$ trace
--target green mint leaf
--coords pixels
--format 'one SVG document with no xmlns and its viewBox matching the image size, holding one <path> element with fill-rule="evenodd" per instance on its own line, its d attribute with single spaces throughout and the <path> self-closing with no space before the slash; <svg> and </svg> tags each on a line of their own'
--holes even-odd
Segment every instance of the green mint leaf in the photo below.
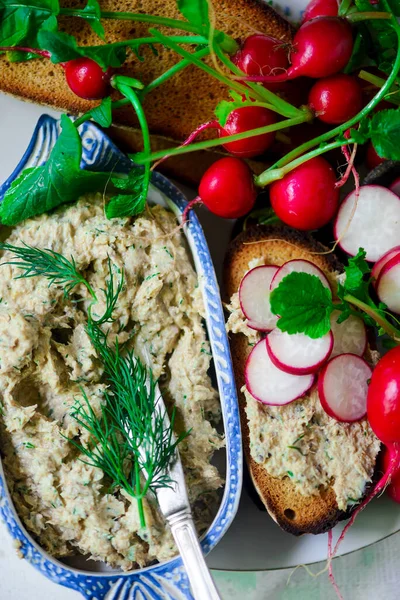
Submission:
<svg viewBox="0 0 400 600">
<path fill-rule="evenodd" d="M 0 46 L 13 46 L 24 43 L 34 44 L 37 32 L 50 17 L 56 17 L 59 13 L 60 9 L 58 0 L 0 0 Z"/>
<path fill-rule="evenodd" d="M 110 173 L 99 173 L 81 170 L 80 165 L 82 150 L 80 137 L 72 121 L 66 116 L 62 114 L 61 119 L 62 130 L 47 162 L 42 166 L 24 170 L 8 189 L 0 206 L 0 220 L 3 224 L 12 226 L 28 218 L 50 211 L 60 205 L 77 200 L 82 194 L 105 189 Z"/>
<path fill-rule="evenodd" d="M 109 203 L 105 206 L 105 212 L 108 219 L 112 218 L 134 216 L 141 213 L 145 209 L 148 189 L 148 175 L 147 170 L 134 166 L 127 177 L 119 176 L 111 176 L 111 183 L 121 192 L 111 198 Z"/>
<path fill-rule="evenodd" d="M 56 64 L 62 62 L 66 62 L 81 57 L 87 57 L 95 61 L 105 70 L 110 67 L 116 68 L 120 66 L 125 62 L 126 56 L 126 47 L 116 47 L 112 44 L 108 44 L 96 46 L 87 46 L 79 47 L 74 37 L 66 33 L 41 30 L 38 35 L 40 47 L 51 53 L 51 61 Z"/>
<path fill-rule="evenodd" d="M 361 247 L 356 256 L 349 259 L 348 261 L 348 265 L 344 267 L 346 275 L 344 286 L 347 291 L 353 294 L 359 290 L 364 289 L 366 281 L 364 276 L 371 273 L 371 268 L 365 259 L 366 253 Z"/>
<path fill-rule="evenodd" d="M 102 100 L 101 104 L 91 109 L 87 114 L 90 115 L 90 118 L 104 128 L 109 128 L 112 123 L 112 102 L 110 97 L 107 97 Z"/>
<path fill-rule="evenodd" d="M 400 160 L 400 146 L 399 142 L 400 136 L 400 108 L 398 109 L 389 109 L 380 111 L 373 116 L 370 123 L 370 132 L 373 145 L 378 155 L 384 158 L 392 160 Z"/>
<path fill-rule="evenodd" d="M 94 32 L 103 40 L 105 39 L 105 33 L 104 28 L 101 22 L 101 9 L 99 3 L 95 0 L 88 0 L 88 1 L 85 7 L 81 12 L 82 15 L 89 23 Z"/>
<path fill-rule="evenodd" d="M 200 30 L 205 26 L 209 26 L 209 6 L 207 0 L 178 0 L 178 9 L 187 20 L 194 25 L 199 26 Z"/>
<path fill-rule="evenodd" d="M 370 121 L 366 117 L 359 122 L 358 129 L 351 129 L 350 132 L 351 137 L 355 140 L 355 142 L 359 144 L 363 144 L 370 139 L 370 130 L 369 125 Z"/>
<path fill-rule="evenodd" d="M 331 292 L 325 287 L 317 276 L 298 272 L 292 272 L 286 276 L 271 294 L 270 299 L 272 312 L 280 316 L 277 325 L 281 330 L 291 334 L 304 333 L 313 339 L 321 337 L 330 330 L 330 315 L 335 306 L 332 302 Z"/>
</svg>

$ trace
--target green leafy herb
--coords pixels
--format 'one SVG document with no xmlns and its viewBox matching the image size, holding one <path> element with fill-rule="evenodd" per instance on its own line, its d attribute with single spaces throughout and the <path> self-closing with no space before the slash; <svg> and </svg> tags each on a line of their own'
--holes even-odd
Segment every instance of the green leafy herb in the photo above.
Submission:
<svg viewBox="0 0 400 600">
<path fill-rule="evenodd" d="M 244 106 L 254 105 L 254 102 L 235 91 L 231 89 L 229 93 L 232 99 L 233 100 L 223 100 L 219 102 L 215 109 L 215 114 L 218 120 L 219 124 L 223 127 L 225 126 L 227 119 L 229 115 L 234 109 L 243 107 Z"/>
<path fill-rule="evenodd" d="M 111 176 L 111 183 L 119 190 L 123 192 L 115 195 L 105 207 L 106 215 L 109 219 L 119 217 L 133 216 L 141 213 L 145 208 L 147 196 L 147 188 L 145 184 L 147 177 L 146 171 L 139 167 L 134 166 L 126 178 Z"/>
<path fill-rule="evenodd" d="M 42 166 L 24 170 L 8 189 L 0 206 L 0 221 L 6 225 L 14 225 L 26 219 L 49 211 L 64 203 L 76 201 L 78 197 L 87 192 L 102 189 L 104 190 L 109 178 L 109 174 L 86 171 L 79 168 L 82 151 L 81 140 L 77 131 L 71 120 L 63 114 L 61 120 L 62 130 L 47 162 Z"/>
<path fill-rule="evenodd" d="M 101 9 L 99 3 L 95 0 L 88 0 L 87 4 L 82 11 L 82 17 L 86 19 L 89 23 L 94 32 L 104 41 L 105 33 L 103 25 L 101 23 Z"/>
<path fill-rule="evenodd" d="M 44 26 L 47 20 L 56 17 L 59 13 L 60 9 L 58 0 L 30 0 L 26 1 L 18 0 L 0 0 L 0 46 L 14 46 L 25 42 L 33 43 L 40 28 Z"/>
<path fill-rule="evenodd" d="M 280 317 L 278 321 L 278 327 L 283 331 L 293 334 L 302 332 L 313 338 L 317 338 L 326 334 L 330 328 L 330 317 L 333 307 L 331 292 L 323 285 L 318 277 L 304 273 L 292 272 L 285 277 L 279 285 L 271 294 L 270 299 L 272 312 Z"/>
<path fill-rule="evenodd" d="M 94 46 L 87 46 L 79 47 L 74 37 L 65 33 L 45 30 L 41 30 L 38 35 L 39 47 L 51 53 L 51 61 L 56 64 L 79 58 L 83 56 L 91 59 L 98 63 L 104 70 L 110 67 L 116 68 L 121 66 L 126 60 L 126 48 L 121 46 L 116 46 L 113 44 L 109 44 Z"/>
<path fill-rule="evenodd" d="M 393 160 L 400 160 L 400 147 L 399 143 L 400 135 L 400 109 L 389 109 L 380 111 L 374 115 L 370 121 L 369 133 L 374 147 L 379 156 Z"/>
<path fill-rule="evenodd" d="M 8 243 L 0 243 L 0 250 L 11 252 L 14 254 L 14 258 L 0 264 L 5 265 L 11 265 L 15 266 L 24 272 L 15 279 L 43 276 L 49 280 L 49 285 L 60 285 L 64 287 L 64 297 L 68 297 L 75 287 L 82 284 L 86 287 L 93 298 L 95 298 L 94 291 L 84 277 L 77 269 L 75 261 L 73 257 L 69 260 L 61 254 L 49 249 L 42 249 L 31 247 L 25 244 L 21 247 L 12 245 Z"/>
<path fill-rule="evenodd" d="M 91 109 L 86 115 L 92 120 L 100 125 L 101 127 L 106 128 L 110 127 L 112 123 L 112 104 L 111 97 L 105 97 L 99 105 Z"/>
<path fill-rule="evenodd" d="M 182 14 L 188 21 L 194 25 L 198 26 L 200 28 L 209 26 L 209 5 L 207 0 L 177 0 L 178 8 Z"/>
</svg>

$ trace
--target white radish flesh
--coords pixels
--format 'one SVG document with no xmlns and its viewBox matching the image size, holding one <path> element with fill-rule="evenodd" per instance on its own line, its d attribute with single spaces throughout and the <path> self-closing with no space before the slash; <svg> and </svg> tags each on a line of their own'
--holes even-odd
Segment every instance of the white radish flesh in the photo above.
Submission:
<svg viewBox="0 0 400 600">
<path fill-rule="evenodd" d="M 384 266 L 395 256 L 400 253 L 400 246 L 396 246 L 384 254 L 374 265 L 371 272 L 371 276 L 373 280 L 374 287 L 376 287 L 378 282 L 379 276 Z"/>
<path fill-rule="evenodd" d="M 377 286 L 377 293 L 380 300 L 382 302 L 388 307 L 388 309 L 400 315 L 400 254 L 390 260 L 383 268 L 381 272 Z"/>
<path fill-rule="evenodd" d="M 272 362 L 280 369 L 288 373 L 296 375 L 303 375 L 315 373 L 324 362 L 328 359 L 333 347 L 333 337 L 331 332 L 317 339 L 313 339 L 303 333 L 299 333 L 291 335 L 276 328 L 269 333 L 266 339 L 267 349 Z"/>
<path fill-rule="evenodd" d="M 353 354 L 342 354 L 328 361 L 320 373 L 318 383 L 318 391 L 321 404 L 327 414 L 338 421 L 347 422 L 351 422 L 358 421 L 366 415 L 367 407 L 368 382 L 372 374 L 372 370 L 365 360 Z"/>
<path fill-rule="evenodd" d="M 310 262 L 306 260 L 299 259 L 295 259 L 287 262 L 279 268 L 272 281 L 271 286 L 271 291 L 274 290 L 285 277 L 292 272 L 302 272 L 317 276 L 321 281 L 326 288 L 331 289 L 328 281 L 324 274 L 317 266 Z"/>
<path fill-rule="evenodd" d="M 351 314 L 346 320 L 341 323 L 337 323 L 337 319 L 341 315 L 341 311 L 334 311 L 331 315 L 331 330 L 333 334 L 333 338 L 334 342 L 331 357 L 332 358 L 341 354 L 350 353 L 354 354 L 358 356 L 363 356 L 367 345 L 367 336 L 365 324 L 361 319 Z"/>
<path fill-rule="evenodd" d="M 251 395 L 257 400 L 262 403 L 270 405 L 284 405 L 289 403 L 304 395 L 310 388 L 314 381 L 314 375 L 309 375 L 299 376 L 286 373 L 275 366 L 270 359 L 267 349 L 265 338 L 254 347 L 247 360 L 245 368 L 245 374 L 246 386 Z"/>
<path fill-rule="evenodd" d="M 239 288 L 239 299 L 242 310 L 248 322 L 250 328 L 262 331 L 269 331 L 275 327 L 277 322 L 278 317 L 271 312 L 269 299 L 271 282 L 278 269 L 276 266 L 267 265 L 253 268 L 244 276 Z"/>
<path fill-rule="evenodd" d="M 356 192 L 354 191 L 347 196 L 340 207 L 335 223 L 334 234 L 343 250 L 349 254 L 355 256 L 361 247 L 366 251 L 366 259 L 374 263 L 387 252 L 400 243 L 400 198 L 386 188 L 375 185 L 360 186 L 358 201 L 356 199 Z"/>
</svg>

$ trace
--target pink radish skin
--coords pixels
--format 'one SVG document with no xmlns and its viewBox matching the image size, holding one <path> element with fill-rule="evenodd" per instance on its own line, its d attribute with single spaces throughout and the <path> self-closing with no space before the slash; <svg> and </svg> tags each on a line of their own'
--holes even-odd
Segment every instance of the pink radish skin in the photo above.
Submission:
<svg viewBox="0 0 400 600">
<path fill-rule="evenodd" d="M 351 422 L 358 421 L 366 415 L 367 409 L 368 380 L 371 378 L 372 370 L 365 360 L 354 354 L 342 354 L 332 359 L 324 366 L 319 375 L 318 384 L 318 391 L 322 407 L 328 415 L 337 420 L 343 422 Z"/>
<path fill-rule="evenodd" d="M 382 302 L 387 306 L 389 310 L 400 315 L 400 254 L 397 254 L 387 262 L 385 266 L 382 268 L 376 288 L 377 293 L 380 300 Z"/>
<path fill-rule="evenodd" d="M 301 333 L 291 335 L 275 327 L 266 338 L 266 343 L 269 356 L 274 365 L 287 373 L 295 375 L 305 375 L 315 373 L 320 367 L 330 356 L 333 346 L 333 336 L 330 331 L 324 336 L 317 339 L 313 339 L 306 335 Z"/>
<path fill-rule="evenodd" d="M 400 253 L 400 246 L 396 246 L 396 247 L 390 250 L 383 255 L 374 265 L 371 272 L 371 276 L 373 280 L 372 283 L 376 289 L 379 279 L 379 277 L 384 266 L 395 256 Z"/>
<path fill-rule="evenodd" d="M 353 215 L 356 199 L 354 191 L 347 196 L 340 207 L 334 226 L 334 235 L 343 250 L 354 257 L 360 248 L 364 248 L 366 252 L 366 259 L 371 262 L 376 262 L 388 251 L 400 244 L 400 198 L 385 187 L 374 185 L 360 186 L 358 201 Z"/>
<path fill-rule="evenodd" d="M 250 394 L 258 401 L 264 404 L 279 406 L 287 404 L 303 396 L 311 387 L 314 381 L 314 375 L 309 375 L 299 376 L 286 373 L 275 366 L 272 362 L 267 351 L 266 340 L 262 339 L 254 347 L 247 360 L 245 368 L 245 376 L 246 386 Z"/>
<path fill-rule="evenodd" d="M 304 12 L 302 19 L 302 24 L 312 19 L 323 16 L 338 16 L 338 4 L 337 0 L 311 0 L 308 4 Z"/>
<path fill-rule="evenodd" d="M 332 358 L 341 354 L 354 354 L 360 357 L 364 355 L 367 345 L 367 336 L 366 327 L 363 321 L 359 318 L 351 314 L 343 323 L 337 323 L 337 320 L 341 313 L 340 311 L 333 311 L 331 318 L 331 329 L 334 342 L 331 357 Z"/>
<path fill-rule="evenodd" d="M 279 284 L 289 273 L 294 272 L 302 272 L 317 276 L 321 281 L 324 286 L 331 291 L 331 287 L 326 277 L 322 271 L 315 265 L 309 261 L 300 259 L 295 259 L 285 263 L 279 269 L 272 280 L 271 285 L 271 291 L 277 288 Z"/>
<path fill-rule="evenodd" d="M 243 77 L 244 80 L 268 83 L 275 83 L 282 82 L 302 76 L 306 76 L 317 79 L 338 73 L 346 66 L 351 56 L 353 48 L 353 39 L 351 25 L 343 18 L 322 16 L 311 20 L 304 23 L 294 36 L 292 45 L 293 49 L 290 55 L 291 65 L 285 74 L 266 76 L 260 75 Z"/>
<path fill-rule="evenodd" d="M 390 185 L 389 189 L 398 196 L 400 197 L 400 177 L 399 177 L 394 180 L 394 182 Z"/>
<path fill-rule="evenodd" d="M 260 331 L 269 331 L 275 327 L 277 322 L 278 317 L 271 312 L 269 298 L 271 281 L 278 270 L 277 266 L 266 265 L 253 268 L 243 277 L 239 289 L 239 300 L 242 311 L 248 321 L 247 325 L 251 328 Z"/>
</svg>

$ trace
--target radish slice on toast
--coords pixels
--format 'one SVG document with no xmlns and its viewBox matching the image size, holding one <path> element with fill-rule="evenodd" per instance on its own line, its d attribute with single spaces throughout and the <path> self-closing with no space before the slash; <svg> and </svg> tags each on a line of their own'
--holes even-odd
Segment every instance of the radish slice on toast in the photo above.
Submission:
<svg viewBox="0 0 400 600">
<path fill-rule="evenodd" d="M 400 252 L 390 260 L 383 268 L 380 274 L 376 289 L 379 298 L 388 308 L 390 310 L 400 315 Z"/>
<path fill-rule="evenodd" d="M 289 273 L 294 272 L 302 272 L 317 276 L 321 281 L 326 288 L 331 289 L 330 285 L 326 277 L 322 271 L 315 265 L 309 261 L 300 259 L 295 259 L 287 262 L 279 268 L 272 281 L 271 286 L 271 291 L 275 289 L 279 284 Z"/>
<path fill-rule="evenodd" d="M 379 277 L 382 271 L 384 266 L 394 257 L 400 254 L 400 246 L 396 246 L 384 254 L 374 265 L 371 272 L 371 276 L 373 280 L 372 283 L 375 288 L 377 287 Z"/>
<path fill-rule="evenodd" d="M 327 414 L 338 421 L 347 422 L 351 422 L 358 421 L 366 415 L 367 409 L 368 380 L 371 378 L 372 370 L 365 360 L 353 354 L 340 354 L 332 359 L 325 365 L 320 373 L 318 381 L 318 392 L 322 406 Z"/>
<path fill-rule="evenodd" d="M 277 368 L 294 375 L 303 375 L 315 373 L 319 368 L 330 356 L 333 346 L 333 334 L 329 332 L 321 338 L 313 339 L 302 333 L 293 334 L 291 335 L 276 328 L 269 333 L 266 339 L 267 349 L 271 360 Z"/>
<path fill-rule="evenodd" d="M 275 327 L 277 322 L 278 317 L 271 312 L 269 299 L 271 282 L 278 269 L 276 266 L 267 265 L 253 268 L 242 279 L 239 290 L 239 299 L 242 310 L 248 322 L 248 327 L 261 331 L 269 331 Z"/>
<path fill-rule="evenodd" d="M 387 252 L 400 243 L 400 198 L 389 190 L 381 186 L 373 185 L 360 186 L 358 201 L 355 190 L 347 196 L 340 207 L 335 223 L 334 234 L 343 250 L 354 257 L 361 247 L 366 251 L 366 259 L 371 262 L 375 262 Z"/>
<path fill-rule="evenodd" d="M 314 375 L 309 375 L 299 376 L 286 373 L 275 366 L 270 359 L 267 349 L 265 338 L 259 342 L 254 347 L 247 360 L 245 368 L 245 377 L 247 389 L 254 398 L 262 403 L 272 405 L 285 405 L 297 399 L 305 394 L 310 388 L 314 381 Z"/>
<path fill-rule="evenodd" d="M 359 318 L 357 316 L 351 315 L 344 321 L 338 324 L 337 321 L 342 312 L 338 311 L 333 311 L 331 315 L 331 330 L 333 335 L 334 343 L 331 358 L 332 358 L 341 354 L 346 354 L 350 353 L 359 356 L 363 356 L 367 345 L 367 336 L 366 327 L 363 321 Z"/>
</svg>

